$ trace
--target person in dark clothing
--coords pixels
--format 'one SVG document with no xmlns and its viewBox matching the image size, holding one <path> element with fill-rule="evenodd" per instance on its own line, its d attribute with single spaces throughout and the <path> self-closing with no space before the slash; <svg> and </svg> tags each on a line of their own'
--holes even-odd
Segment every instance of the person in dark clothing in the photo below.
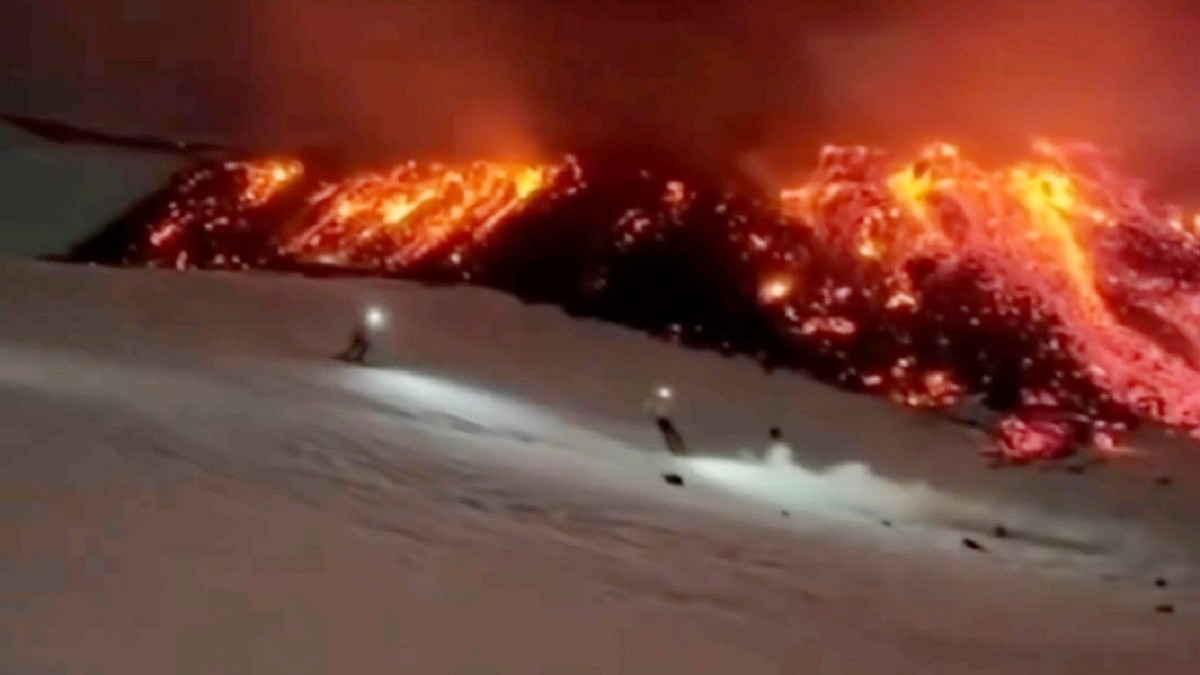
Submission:
<svg viewBox="0 0 1200 675">
<path fill-rule="evenodd" d="M 766 464 L 774 466 L 790 465 L 793 460 L 793 452 L 789 445 L 783 441 L 781 428 L 778 426 L 772 426 L 769 430 L 770 445 L 763 451 L 762 459 Z"/>
<path fill-rule="evenodd" d="M 385 315 L 382 309 L 375 307 L 370 307 L 356 325 L 351 337 L 351 341 L 347 348 L 340 353 L 337 358 L 346 362 L 360 365 L 364 364 L 367 354 L 371 347 L 371 343 L 369 337 L 370 333 L 381 329 L 385 322 Z"/>
<path fill-rule="evenodd" d="M 680 434 L 670 419 L 664 416 L 660 416 L 656 418 L 656 424 L 663 437 L 668 450 L 672 455 L 687 455 L 686 446 Z"/>
<path fill-rule="evenodd" d="M 647 402 L 647 408 L 654 414 L 656 426 L 661 434 L 668 451 L 673 455 L 679 456 L 688 454 L 685 442 L 669 415 L 670 408 L 673 398 L 673 392 L 668 387 L 659 387 Z"/>
<path fill-rule="evenodd" d="M 365 327 L 360 322 L 352 333 L 350 345 L 338 355 L 338 358 L 346 362 L 360 365 L 364 364 L 366 355 L 370 348 L 370 344 Z"/>
</svg>

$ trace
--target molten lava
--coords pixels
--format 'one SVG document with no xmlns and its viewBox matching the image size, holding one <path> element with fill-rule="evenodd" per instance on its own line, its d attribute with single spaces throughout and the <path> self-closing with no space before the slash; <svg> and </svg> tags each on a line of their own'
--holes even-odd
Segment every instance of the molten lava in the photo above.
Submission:
<svg viewBox="0 0 1200 675">
<path fill-rule="evenodd" d="M 194 265 L 197 255 L 205 256 L 209 266 L 245 268 L 251 264 L 265 262 L 261 256 L 254 260 L 243 260 L 243 255 L 261 247 L 258 241 L 252 243 L 243 241 L 250 228 L 249 215 L 266 205 L 280 193 L 300 179 L 304 171 L 303 163 L 289 159 L 268 159 L 259 161 L 229 162 L 195 171 L 180 178 L 171 199 L 149 225 L 144 238 L 127 242 L 127 255 L 158 265 L 164 264 L 184 269 Z M 222 237 L 230 242 L 229 251 L 221 250 Z M 250 239 L 259 240 L 258 233 L 250 232 Z"/>
<path fill-rule="evenodd" d="M 1186 262 L 1150 265 L 1174 294 L 1173 315 L 1145 307 L 1159 319 L 1155 331 L 1129 324 L 1130 303 L 1148 278 L 1129 269 L 1120 251 L 1131 243 L 1125 229 L 1162 241 L 1162 215 L 1146 208 L 1141 195 L 1131 188 L 1113 189 L 1104 173 L 1089 174 L 1074 164 L 1072 155 L 1044 143 L 1036 160 L 990 173 L 964 160 L 953 146 L 934 145 L 906 166 L 890 169 L 881 154 L 862 148 L 829 148 L 812 180 L 801 189 L 784 192 L 784 212 L 814 234 L 824 255 L 837 257 L 842 269 L 859 271 L 854 289 L 895 288 L 871 324 L 882 328 L 892 323 L 888 312 L 925 313 L 936 323 L 947 324 L 946 312 L 961 314 L 937 338 L 945 349 L 930 349 L 917 360 L 942 360 L 956 342 L 981 348 L 984 360 L 1013 362 L 1002 355 L 1004 339 L 1027 344 L 1013 365 L 1021 369 L 1020 408 L 1001 427 L 1002 446 L 1013 459 L 1058 455 L 1079 435 L 1109 440 L 1112 432 L 1080 427 L 1124 412 L 1196 433 L 1200 425 L 1200 376 L 1185 356 L 1174 352 L 1165 337 L 1182 334 L 1189 350 L 1196 332 L 1197 289 L 1188 277 L 1197 273 L 1196 241 L 1188 235 Z M 990 369 L 964 365 L 970 355 L 959 353 L 959 364 L 948 363 L 953 381 L 966 380 L 966 391 L 988 388 Z M 963 291 L 925 276 L 930 270 L 971 286 L 973 300 L 951 308 L 929 295 L 961 295 Z M 1048 410 L 1081 410 L 1088 420 L 1032 420 L 1034 404 Z M 828 304 L 814 302 L 806 310 L 820 314 L 832 311 Z M 1017 318 L 996 334 L 996 317 Z M 1158 263 L 1169 263 L 1170 256 L 1160 254 Z M 887 375 L 872 375 L 872 381 L 887 380 Z"/>
<path fill-rule="evenodd" d="M 1119 435 L 1140 420 L 1200 433 L 1200 236 L 1179 211 L 1153 206 L 1134 183 L 1122 180 L 1089 149 L 1039 143 L 1030 161 L 992 171 L 971 163 L 952 145 L 932 144 L 910 162 L 895 163 L 879 150 L 856 146 L 826 148 L 808 181 L 771 198 L 636 169 L 589 168 L 570 158 L 556 164 L 524 165 L 478 162 L 458 167 L 410 163 L 386 171 L 321 182 L 296 161 L 278 159 L 210 165 L 180 176 L 149 215 L 139 212 L 121 222 L 119 254 L 82 246 L 75 257 L 91 261 L 192 267 L 326 267 L 420 276 L 436 265 L 483 284 L 532 295 L 700 344 L 755 353 L 769 362 L 797 366 L 851 388 L 884 394 L 903 405 L 944 410 L 978 398 L 1003 415 L 996 431 L 998 453 L 1014 462 L 1061 457 L 1086 444 L 1108 457 L 1120 454 Z"/>
<path fill-rule="evenodd" d="M 279 243 L 280 255 L 321 261 L 327 264 L 365 266 L 380 269 L 403 269 L 437 250 L 456 237 L 470 237 L 476 244 L 485 240 L 493 230 L 522 209 L 556 178 L 562 167 L 533 165 L 521 166 L 476 162 L 462 168 L 409 163 L 384 174 L 366 174 L 320 189 L 310 200 L 311 210 L 302 217 L 303 225 Z"/>
</svg>

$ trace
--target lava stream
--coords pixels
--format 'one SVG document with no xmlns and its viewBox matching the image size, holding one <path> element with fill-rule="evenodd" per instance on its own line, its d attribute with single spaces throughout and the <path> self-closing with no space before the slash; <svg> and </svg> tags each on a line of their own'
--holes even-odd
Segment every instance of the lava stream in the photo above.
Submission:
<svg viewBox="0 0 1200 675">
<path fill-rule="evenodd" d="M 207 165 L 180 175 L 162 194 L 72 253 L 80 261 L 180 267 L 332 268 L 475 281 L 632 324 L 692 343 L 754 353 L 766 362 L 800 367 L 851 388 L 883 394 L 908 407 L 951 408 L 977 396 L 1004 416 L 996 429 L 1000 455 L 1017 462 L 1063 456 L 1082 445 L 1117 453 L 1120 432 L 1142 420 L 1200 433 L 1200 241 L 1190 221 L 1173 208 L 1155 206 L 1132 181 L 1123 180 L 1090 149 L 1038 143 L 1031 160 L 995 170 L 981 168 L 948 144 L 932 144 L 910 162 L 895 163 L 879 150 L 855 146 L 825 148 L 807 181 L 773 195 L 684 175 L 577 161 L 526 165 L 480 161 L 460 166 L 408 162 L 385 172 L 321 178 L 296 161 L 278 158 Z"/>
</svg>

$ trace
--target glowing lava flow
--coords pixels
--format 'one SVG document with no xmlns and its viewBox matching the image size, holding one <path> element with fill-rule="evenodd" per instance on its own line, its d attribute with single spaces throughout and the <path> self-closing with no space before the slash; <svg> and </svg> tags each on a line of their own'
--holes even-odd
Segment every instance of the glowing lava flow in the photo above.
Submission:
<svg viewBox="0 0 1200 675">
<path fill-rule="evenodd" d="M 895 163 L 879 150 L 854 146 L 825 148 L 812 175 L 801 185 L 764 199 L 726 186 L 701 188 L 685 176 L 658 176 L 634 167 L 586 168 L 573 159 L 538 165 L 479 162 L 457 167 L 409 162 L 391 170 L 321 183 L 295 161 L 229 162 L 182 175 L 164 194 L 161 207 L 126 217 L 115 231 L 119 250 L 83 246 L 74 254 L 78 260 L 185 267 L 294 267 L 301 265 L 422 276 L 439 265 L 479 282 L 669 334 L 692 344 L 746 351 L 912 407 L 950 408 L 977 397 L 1004 416 L 995 429 L 1001 456 L 1015 462 L 1064 456 L 1082 445 L 1117 454 L 1120 433 L 1142 420 L 1200 433 L 1200 238 L 1177 211 L 1153 207 L 1132 182 L 1121 180 L 1089 150 L 1038 143 L 1031 161 L 986 171 L 947 144 L 933 144 L 908 163 Z"/>
<path fill-rule="evenodd" d="M 284 256 L 319 260 L 325 264 L 366 266 L 381 269 L 402 269 L 422 259 L 461 235 L 478 244 L 555 180 L 562 167 L 543 165 L 506 165 L 478 161 L 462 168 L 418 164 L 412 161 L 385 174 L 366 174 L 323 188 L 310 199 L 312 210 L 303 217 L 303 227 L 280 243 L 279 252 Z"/>
<path fill-rule="evenodd" d="M 304 170 L 303 163 L 290 159 L 268 159 L 256 161 L 229 162 L 199 170 L 182 178 L 165 210 L 150 226 L 144 241 L 135 240 L 128 243 L 127 252 L 130 256 L 148 258 L 152 264 L 169 265 L 183 270 L 194 264 L 198 249 L 203 250 L 209 266 L 244 269 L 254 263 L 262 263 L 261 255 L 256 259 L 245 257 L 247 247 L 240 241 L 251 227 L 249 216 L 255 210 L 261 208 L 302 177 Z M 216 250 L 206 245 L 219 240 L 223 236 L 234 240 L 231 250 Z"/>
<path fill-rule="evenodd" d="M 855 291 L 867 286 L 892 289 L 875 324 L 886 324 L 888 312 L 920 313 L 930 294 L 962 292 L 916 278 L 934 268 L 958 283 L 973 283 L 987 301 L 959 304 L 957 320 L 945 321 L 940 341 L 965 339 L 992 353 L 998 346 L 980 338 L 996 314 L 1018 318 L 989 340 L 994 343 L 1013 339 L 1026 330 L 1029 347 L 1012 365 L 1025 371 L 1018 386 L 1019 408 L 999 429 L 1003 449 L 1016 460 L 1065 454 L 1081 434 L 1100 447 L 1109 446 L 1114 426 L 1100 408 L 1120 408 L 1142 418 L 1195 432 L 1200 428 L 1200 375 L 1184 358 L 1167 350 L 1155 336 L 1123 323 L 1110 303 L 1131 294 L 1121 281 L 1122 264 L 1101 251 L 1123 226 L 1145 233 L 1145 222 L 1154 220 L 1136 193 L 1105 191 L 1098 178 L 1073 170 L 1069 156 L 1044 143 L 1038 160 L 989 174 L 968 162 L 952 146 L 934 145 L 908 166 L 889 171 L 881 154 L 864 148 L 829 148 L 812 182 L 783 194 L 785 212 L 814 233 L 826 255 L 840 256 L 843 266 L 861 271 Z M 892 390 L 901 402 L 925 405 L 927 397 L 904 391 L 912 365 L 932 355 L 903 354 L 889 370 L 866 375 L 873 385 Z M 941 381 L 974 376 L 979 380 L 954 387 L 962 392 L 987 388 L 989 375 L 953 362 Z M 1197 314 L 1176 314 L 1187 335 L 1195 335 Z M 809 305 L 809 310 L 828 314 L 833 303 Z M 942 406 L 958 398 L 934 395 L 933 401 Z M 1085 418 L 1062 414 L 1066 410 L 1083 412 Z M 943 302 L 934 312 L 947 313 Z M 968 279 L 956 274 L 971 269 Z M 912 292 L 924 283 L 924 293 Z M 800 324 L 803 332 L 813 319 Z"/>
</svg>

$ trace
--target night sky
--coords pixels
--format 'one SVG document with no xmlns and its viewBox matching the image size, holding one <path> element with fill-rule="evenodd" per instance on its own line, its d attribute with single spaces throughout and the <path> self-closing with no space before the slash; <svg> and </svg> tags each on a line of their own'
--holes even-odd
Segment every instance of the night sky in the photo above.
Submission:
<svg viewBox="0 0 1200 675">
<path fill-rule="evenodd" d="M 1192 129 L 1200 114 L 1200 13 L 1188 1 L 1016 0 L 1005 2 L 798 2 L 794 0 L 573 2 L 542 0 L 328 0 L 257 0 L 245 3 L 172 0 L 9 0 L 0 6 L 6 37 L 0 44 L 0 110 L 43 115 L 116 130 L 226 139 L 259 144 L 331 144 L 374 158 L 397 155 L 556 155 L 579 144 L 651 140 L 702 157 L 737 161 L 781 179 L 810 165 L 817 144 L 828 141 L 879 143 L 904 151 L 935 137 L 960 143 L 977 154 L 1020 155 L 1032 134 L 1087 138 L 1124 151 L 1129 165 L 1171 191 L 1184 193 L 1200 163 L 1200 140 Z"/>
</svg>

